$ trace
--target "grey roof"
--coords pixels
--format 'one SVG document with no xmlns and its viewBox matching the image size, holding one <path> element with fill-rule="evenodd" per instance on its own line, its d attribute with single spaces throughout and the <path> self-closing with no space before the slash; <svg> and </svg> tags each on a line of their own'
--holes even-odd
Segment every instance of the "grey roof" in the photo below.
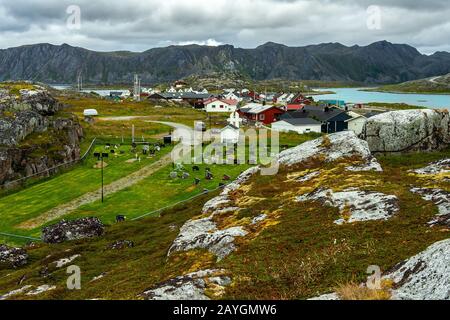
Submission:
<svg viewBox="0 0 450 320">
<path fill-rule="evenodd" d="M 291 118 L 289 119 L 283 119 L 280 121 L 284 121 L 292 125 L 319 125 L 322 123 L 320 122 L 310 118 Z"/>
<path fill-rule="evenodd" d="M 292 119 L 305 118 L 311 118 L 315 119 L 319 121 L 325 122 L 338 116 L 343 116 L 348 119 L 352 117 L 347 115 L 345 111 L 339 109 L 333 108 L 329 108 L 328 111 L 325 111 L 324 108 L 313 106 L 305 106 L 304 108 L 293 112 L 288 112 L 281 116 L 280 120 Z"/>
</svg>

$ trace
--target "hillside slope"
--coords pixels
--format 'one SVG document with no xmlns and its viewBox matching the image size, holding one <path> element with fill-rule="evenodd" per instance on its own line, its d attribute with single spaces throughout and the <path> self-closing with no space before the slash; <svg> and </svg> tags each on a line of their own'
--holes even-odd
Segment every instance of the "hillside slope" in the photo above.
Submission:
<svg viewBox="0 0 450 320">
<path fill-rule="evenodd" d="M 131 83 L 134 73 L 140 74 L 144 83 L 151 83 L 171 81 L 197 74 L 207 74 L 213 72 L 236 72 L 255 80 L 264 80 L 280 78 L 295 80 L 314 80 L 377 83 L 381 84 L 401 82 L 439 75 L 450 72 L 450 53 L 441 52 L 430 56 L 422 55 L 414 47 L 381 41 L 367 46 L 356 46 L 348 47 L 335 43 L 324 44 L 301 47 L 288 47 L 280 44 L 268 43 L 253 49 L 244 49 L 226 45 L 211 47 L 194 45 L 157 48 L 140 53 L 130 53 L 116 52 L 108 53 L 92 51 L 67 45 L 56 46 L 48 44 L 38 44 L 0 50 L 0 80 L 19 79 L 37 80 L 48 83 L 76 83 L 77 76 L 81 71 L 85 83 Z"/>
<path fill-rule="evenodd" d="M 29 264 L 16 270 L 6 269 L 0 270 L 0 297 L 16 299 L 166 299 L 170 298 L 221 299 L 305 299 L 334 291 L 349 283 L 365 282 L 367 266 L 376 265 L 386 272 L 402 261 L 416 255 L 435 243 L 450 238 L 447 207 L 450 179 L 448 161 L 429 163 L 449 156 L 447 152 L 390 157 L 376 159 L 372 157 L 367 144 L 350 133 L 340 133 L 308 142 L 280 154 L 280 171 L 274 176 L 261 176 L 258 168 L 251 168 L 218 194 L 205 195 L 189 203 L 164 211 L 160 217 L 110 226 L 103 237 L 54 245 L 35 245 L 28 248 Z M 66 267 L 70 264 L 79 265 L 82 271 L 82 290 L 66 290 Z M 390 287 L 408 296 L 408 279 L 399 284 L 394 281 Z M 433 298 L 432 290 L 424 289 L 425 298 Z M 123 240 L 133 241 L 134 246 L 128 246 Z M 437 272 L 445 272 L 445 268 L 436 268 Z M 39 286 L 42 292 L 34 295 Z"/>
<path fill-rule="evenodd" d="M 415 80 L 402 83 L 395 85 L 388 85 L 375 89 L 377 91 L 391 92 L 410 93 L 416 93 L 439 94 L 450 94 L 450 73 L 442 76 L 437 76 L 424 79 Z"/>
</svg>

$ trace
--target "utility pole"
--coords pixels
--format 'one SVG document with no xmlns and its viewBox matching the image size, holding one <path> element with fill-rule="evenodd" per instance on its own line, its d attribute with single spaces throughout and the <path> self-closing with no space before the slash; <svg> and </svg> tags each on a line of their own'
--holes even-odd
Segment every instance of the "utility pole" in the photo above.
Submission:
<svg viewBox="0 0 450 320">
<path fill-rule="evenodd" d="M 94 157 L 95 157 L 101 161 L 101 200 L 103 204 L 104 202 L 104 159 L 109 157 L 109 154 L 107 153 L 94 153 Z"/>
</svg>

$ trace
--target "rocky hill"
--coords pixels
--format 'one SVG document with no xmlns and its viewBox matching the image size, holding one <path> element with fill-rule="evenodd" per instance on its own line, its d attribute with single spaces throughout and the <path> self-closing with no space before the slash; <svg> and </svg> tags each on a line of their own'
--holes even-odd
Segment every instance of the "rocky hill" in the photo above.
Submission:
<svg viewBox="0 0 450 320">
<path fill-rule="evenodd" d="M 31 245 L 24 250 L 2 247 L 4 265 L 9 262 L 9 267 L 0 268 L 0 299 L 310 299 L 450 299 L 449 266 L 450 170 L 448 152 L 380 157 L 374 158 L 367 142 L 358 138 L 350 131 L 318 138 L 282 152 L 278 158 L 279 170 L 276 175 L 263 176 L 263 167 L 252 167 L 218 193 L 205 195 L 193 201 L 162 212 L 161 216 L 104 227 L 94 219 L 69 223 L 65 222 L 45 228 L 43 235 L 58 234 L 57 240 L 67 238 L 66 234 L 77 235 L 76 240 L 52 245 Z M 83 275 L 82 290 L 66 290 L 66 267 L 71 264 L 79 265 Z M 378 266 L 382 272 L 378 289 L 366 287 L 368 266 Z M 81 239 L 82 230 L 86 230 L 86 239 Z"/>
<path fill-rule="evenodd" d="M 313 80 L 338 81 L 385 84 L 396 83 L 439 75 L 450 72 L 450 53 L 440 52 L 430 56 L 423 55 L 411 46 L 395 44 L 383 41 L 366 46 L 355 46 L 349 47 L 336 43 L 323 44 L 300 47 L 290 47 L 274 43 L 268 43 L 253 49 L 236 48 L 230 45 L 211 47 L 194 45 L 157 48 L 140 53 L 122 52 L 96 52 L 67 45 L 56 46 L 48 44 L 38 44 L 0 50 L 0 80 L 33 79 L 48 83 L 76 83 L 78 72 L 82 72 L 85 83 L 131 83 L 134 73 L 140 74 L 144 83 L 153 83 L 171 81 L 199 74 L 237 72 L 245 78 L 256 80 L 264 80 L 281 78 L 293 80 Z"/>
<path fill-rule="evenodd" d="M 424 79 L 409 81 L 402 83 L 394 85 L 389 85 L 383 86 L 374 90 L 378 91 L 395 92 L 418 93 L 448 94 L 450 94 L 450 74 L 446 74 L 448 75 L 437 76 Z"/>
<path fill-rule="evenodd" d="M 27 83 L 1 83 L 0 88 L 0 186 L 14 186 L 9 182 L 40 173 L 45 177 L 57 170 L 48 171 L 49 168 L 76 160 L 80 157 L 80 140 L 82 136 L 82 130 L 76 119 L 67 115 L 63 116 L 59 113 L 62 107 L 49 93 L 44 87 Z"/>
</svg>

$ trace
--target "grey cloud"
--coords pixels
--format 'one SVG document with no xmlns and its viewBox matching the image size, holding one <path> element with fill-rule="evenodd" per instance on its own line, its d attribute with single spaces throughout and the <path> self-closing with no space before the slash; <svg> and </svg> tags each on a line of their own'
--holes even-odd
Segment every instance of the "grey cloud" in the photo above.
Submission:
<svg viewBox="0 0 450 320">
<path fill-rule="evenodd" d="M 130 0 L 126 1 L 110 0 L 43 0 L 31 2 L 27 0 L 0 0 L 0 35 L 3 47 L 39 42 L 60 43 L 64 42 L 97 50 L 144 50 L 157 46 L 189 42 L 206 43 L 208 39 L 215 40 L 210 42 L 226 43 L 241 47 L 254 47 L 268 41 L 272 41 L 297 46 L 325 42 L 340 42 L 347 45 L 359 44 L 363 45 L 380 40 L 411 44 L 428 53 L 438 50 L 450 50 L 448 19 L 450 12 L 447 0 L 418 1 L 414 0 L 229 0 L 193 0 L 189 1 L 177 0 Z M 79 5 L 82 11 L 82 30 L 68 30 L 65 25 L 67 17 L 66 8 L 73 4 Z M 382 30 L 370 30 L 366 28 L 367 7 L 371 5 L 379 5 L 382 10 Z"/>
</svg>

